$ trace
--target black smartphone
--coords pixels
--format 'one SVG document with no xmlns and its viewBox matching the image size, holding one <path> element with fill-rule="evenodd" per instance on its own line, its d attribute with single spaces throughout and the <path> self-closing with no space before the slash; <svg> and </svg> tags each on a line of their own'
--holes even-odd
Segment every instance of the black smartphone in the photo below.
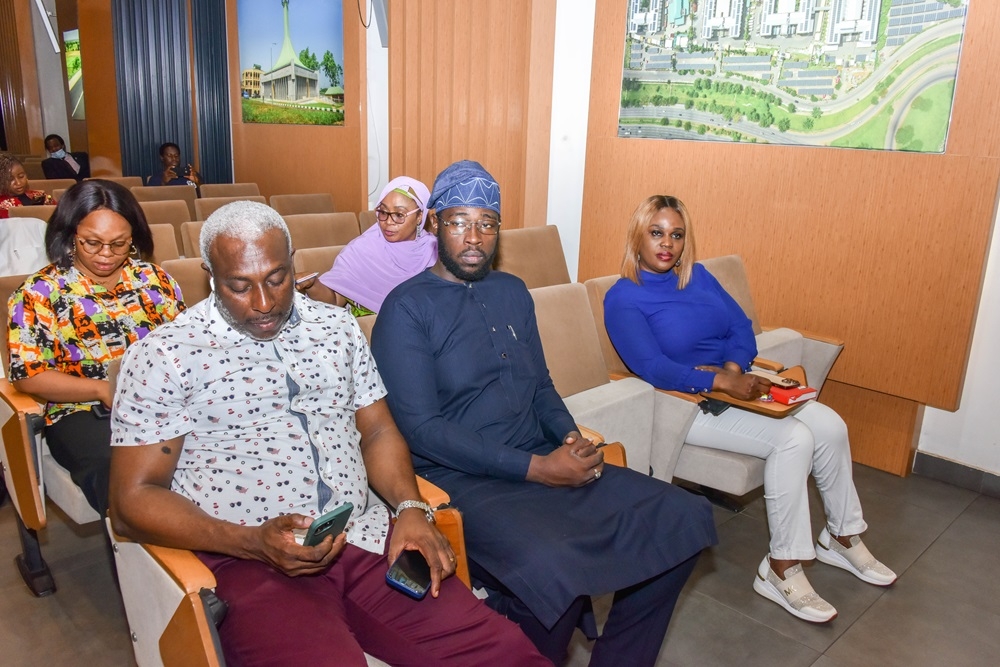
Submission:
<svg viewBox="0 0 1000 667">
<path fill-rule="evenodd" d="M 353 511 L 353 506 L 350 502 L 345 504 L 319 517 L 310 525 L 303 541 L 303 546 L 316 546 L 328 535 L 336 536 L 344 531 Z"/>
<path fill-rule="evenodd" d="M 731 404 L 715 398 L 704 397 L 702 401 L 698 405 L 702 412 L 706 414 L 710 413 L 715 416 L 719 415 L 730 407 Z"/>
<path fill-rule="evenodd" d="M 430 568 L 424 557 L 419 551 L 411 550 L 404 550 L 389 569 L 386 575 L 386 579 L 389 585 L 406 594 L 418 600 L 422 599 L 426 596 L 431 584 Z"/>
<path fill-rule="evenodd" d="M 110 419 L 111 410 L 106 406 L 102 403 L 98 403 L 92 406 L 91 405 L 91 410 L 95 417 L 99 419 Z"/>
</svg>

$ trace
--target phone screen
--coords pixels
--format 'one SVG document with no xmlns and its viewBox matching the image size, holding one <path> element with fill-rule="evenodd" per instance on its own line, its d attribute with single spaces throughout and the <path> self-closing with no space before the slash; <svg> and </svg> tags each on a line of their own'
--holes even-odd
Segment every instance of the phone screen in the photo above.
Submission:
<svg viewBox="0 0 1000 667">
<path fill-rule="evenodd" d="M 431 584 L 430 569 L 428 564 L 420 551 L 404 550 L 390 568 L 386 575 L 387 582 L 394 587 L 416 599 L 422 599 L 426 594 Z"/>
</svg>

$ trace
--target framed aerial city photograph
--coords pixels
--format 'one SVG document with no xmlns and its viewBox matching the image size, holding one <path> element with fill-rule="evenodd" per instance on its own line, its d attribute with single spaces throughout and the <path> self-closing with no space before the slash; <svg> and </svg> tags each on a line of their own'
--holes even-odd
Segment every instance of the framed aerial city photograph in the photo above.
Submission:
<svg viewBox="0 0 1000 667">
<path fill-rule="evenodd" d="M 618 137 L 680 139 L 839 147 L 936 153 L 945 150 L 969 0 L 628 0 Z"/>
<path fill-rule="evenodd" d="M 323 0 L 239 0 L 237 6 L 242 118 L 245 123 L 344 125 L 343 40 L 342 3 Z"/>
</svg>

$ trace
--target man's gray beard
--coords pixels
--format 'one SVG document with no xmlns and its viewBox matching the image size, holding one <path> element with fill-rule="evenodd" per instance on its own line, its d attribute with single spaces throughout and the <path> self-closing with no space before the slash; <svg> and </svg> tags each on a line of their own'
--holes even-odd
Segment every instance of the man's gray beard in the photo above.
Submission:
<svg viewBox="0 0 1000 667">
<path fill-rule="evenodd" d="M 212 296 L 215 300 L 216 307 L 225 322 L 234 330 L 242 334 L 250 337 L 257 341 L 265 342 L 275 339 L 283 329 L 284 323 L 276 330 L 275 335 L 269 338 L 258 338 L 249 332 L 243 325 L 239 323 L 223 303 L 221 299 L 213 292 Z"/>
</svg>

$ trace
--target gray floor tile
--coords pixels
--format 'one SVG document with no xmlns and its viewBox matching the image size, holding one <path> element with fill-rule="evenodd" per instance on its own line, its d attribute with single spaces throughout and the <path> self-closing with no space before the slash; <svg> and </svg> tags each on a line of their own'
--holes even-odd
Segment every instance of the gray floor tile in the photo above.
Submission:
<svg viewBox="0 0 1000 667">
<path fill-rule="evenodd" d="M 997 556 L 1000 551 L 1000 500 L 980 497 L 948 527 L 896 584 L 828 651 L 828 655 L 845 665 L 871 664 L 873 658 L 881 665 L 994 665 L 1000 652 L 1000 598 L 995 575 Z"/>
<path fill-rule="evenodd" d="M 915 475 L 903 478 L 855 463 L 854 468 L 855 484 L 864 503 L 869 494 L 877 494 L 894 497 L 899 500 L 943 514 L 958 515 L 979 495 L 975 492 L 932 479 Z"/>
<path fill-rule="evenodd" d="M 813 664 L 820 654 L 797 641 L 709 597 L 695 593 L 683 597 L 676 611 L 657 665 L 676 665 L 684 667 L 728 667 L 736 664 L 742 667 L 770 667 L 774 665 L 785 667 L 807 666 Z"/>
</svg>

